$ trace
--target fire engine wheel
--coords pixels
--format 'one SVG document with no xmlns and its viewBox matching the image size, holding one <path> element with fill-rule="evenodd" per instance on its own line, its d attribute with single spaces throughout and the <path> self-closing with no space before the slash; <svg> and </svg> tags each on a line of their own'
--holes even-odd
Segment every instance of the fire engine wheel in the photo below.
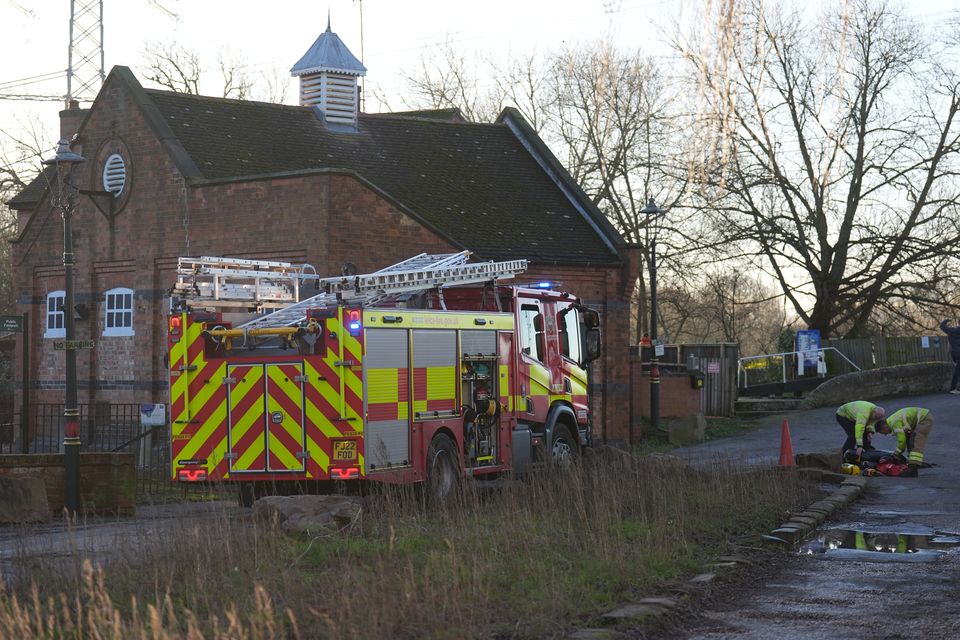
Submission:
<svg viewBox="0 0 960 640">
<path fill-rule="evenodd" d="M 574 439 L 569 428 L 565 424 L 558 423 L 555 427 L 553 433 L 553 441 L 551 453 L 551 465 L 556 469 L 562 471 L 569 470 L 575 463 L 579 451 L 577 443 Z"/>
<path fill-rule="evenodd" d="M 457 487 L 459 480 L 459 465 L 457 460 L 458 454 L 454 443 L 450 437 L 444 434 L 438 434 L 433 439 L 428 450 L 426 486 L 428 500 L 434 505 L 442 505 L 449 501 Z"/>
</svg>

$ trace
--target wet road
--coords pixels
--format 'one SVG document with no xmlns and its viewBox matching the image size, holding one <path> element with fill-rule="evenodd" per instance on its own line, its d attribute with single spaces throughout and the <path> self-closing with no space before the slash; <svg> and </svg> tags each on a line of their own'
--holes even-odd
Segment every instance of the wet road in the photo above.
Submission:
<svg viewBox="0 0 960 640">
<path fill-rule="evenodd" d="M 840 548 L 822 553 L 831 540 L 815 549 L 818 553 L 790 555 L 780 566 L 767 571 L 763 578 L 717 599 L 691 623 L 680 637 L 696 640 L 826 639 L 873 640 L 906 638 L 941 639 L 960 638 L 960 549 L 949 535 L 960 532 L 960 395 L 939 394 L 877 401 L 889 413 L 906 405 L 930 408 L 935 421 L 924 459 L 938 466 L 921 470 L 918 478 L 871 478 L 864 496 L 823 527 L 873 533 L 851 543 L 853 533 L 837 533 L 831 541 Z M 781 424 L 787 418 L 795 453 L 827 450 L 841 445 L 844 436 L 834 417 L 835 408 L 823 408 L 762 419 L 759 428 L 741 436 L 681 449 L 676 454 L 693 460 L 711 456 L 732 456 L 748 462 L 776 461 L 779 455 Z M 928 542 L 916 535 L 935 534 L 932 539 L 944 542 L 917 554 L 882 553 L 875 550 Z M 876 436 L 875 445 L 882 449 L 894 449 L 896 440 L 891 436 Z M 841 548 L 842 535 L 851 549 Z"/>
</svg>

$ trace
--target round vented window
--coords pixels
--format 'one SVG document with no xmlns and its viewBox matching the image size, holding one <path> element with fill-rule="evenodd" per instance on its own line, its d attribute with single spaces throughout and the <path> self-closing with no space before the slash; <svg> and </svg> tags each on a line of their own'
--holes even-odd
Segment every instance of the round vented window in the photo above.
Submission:
<svg viewBox="0 0 960 640">
<path fill-rule="evenodd" d="M 104 190 L 113 194 L 115 198 L 119 198 L 124 190 L 127 175 L 125 162 L 122 156 L 118 154 L 112 154 L 107 159 L 104 165 L 103 174 L 103 186 Z"/>
</svg>

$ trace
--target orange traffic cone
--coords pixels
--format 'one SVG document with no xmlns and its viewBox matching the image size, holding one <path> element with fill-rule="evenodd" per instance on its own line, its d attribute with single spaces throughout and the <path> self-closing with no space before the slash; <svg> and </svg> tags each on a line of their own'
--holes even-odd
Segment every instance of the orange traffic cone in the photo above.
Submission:
<svg viewBox="0 0 960 640">
<path fill-rule="evenodd" d="M 780 456 L 779 465 L 783 467 L 790 467 L 795 466 L 795 463 L 789 427 L 787 420 L 784 420 L 782 424 L 781 437 Z"/>
</svg>

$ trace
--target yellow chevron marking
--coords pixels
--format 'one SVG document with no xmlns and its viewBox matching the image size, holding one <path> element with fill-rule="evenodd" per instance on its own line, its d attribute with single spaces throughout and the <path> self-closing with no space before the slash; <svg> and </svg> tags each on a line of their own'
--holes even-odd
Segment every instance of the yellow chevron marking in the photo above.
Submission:
<svg viewBox="0 0 960 640">
<path fill-rule="evenodd" d="M 330 464 L 329 457 L 322 449 L 320 443 L 316 442 L 308 436 L 307 441 L 307 450 L 310 456 L 310 458 L 317 462 L 323 472 L 328 473 Z"/>
<path fill-rule="evenodd" d="M 236 470 L 249 470 L 251 466 L 256 459 L 264 450 L 264 443 L 263 438 L 257 438 L 244 454 L 234 463 L 233 468 Z"/>
<path fill-rule="evenodd" d="M 226 400 L 224 400 L 211 414 L 209 419 L 201 426 L 183 449 L 177 459 L 192 459 L 195 455 L 198 449 L 210 439 L 218 426 L 226 422 L 227 416 Z M 225 436 L 217 445 L 217 449 L 222 449 L 225 454 L 227 440 Z"/>
</svg>

